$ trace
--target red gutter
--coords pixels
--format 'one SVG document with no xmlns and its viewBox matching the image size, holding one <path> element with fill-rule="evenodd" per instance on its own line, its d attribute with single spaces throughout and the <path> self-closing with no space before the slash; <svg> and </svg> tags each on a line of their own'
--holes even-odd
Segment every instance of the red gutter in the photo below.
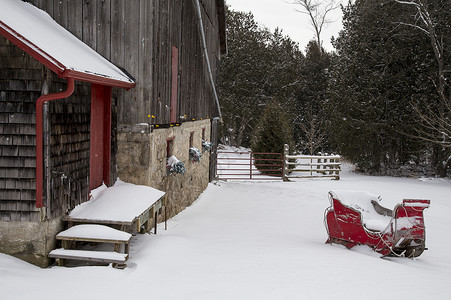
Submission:
<svg viewBox="0 0 451 300">
<path fill-rule="evenodd" d="M 128 90 L 135 87 L 136 83 L 134 82 L 128 82 L 101 76 L 95 74 L 91 74 L 78 71 L 70 69 L 65 69 L 60 75 L 60 77 L 65 78 L 71 77 L 75 79 L 75 80 L 93 83 L 101 85 L 114 87 L 123 88 Z"/>
<path fill-rule="evenodd" d="M 74 91 L 74 78 L 67 78 L 68 85 L 66 91 L 51 94 L 47 94 L 39 97 L 36 103 L 36 207 L 39 208 L 43 206 L 43 107 L 44 103 L 49 101 L 61 99 L 69 97 Z"/>
</svg>

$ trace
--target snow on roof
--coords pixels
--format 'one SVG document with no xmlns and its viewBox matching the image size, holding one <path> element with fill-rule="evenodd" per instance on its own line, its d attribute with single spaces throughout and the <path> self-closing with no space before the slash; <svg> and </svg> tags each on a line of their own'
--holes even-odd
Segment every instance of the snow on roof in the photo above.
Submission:
<svg viewBox="0 0 451 300">
<path fill-rule="evenodd" d="M 93 220 L 102 221 L 115 221 L 132 223 L 134 219 L 146 210 L 162 197 L 164 196 L 165 192 L 143 185 L 136 185 L 118 180 L 113 186 L 108 188 L 104 185 L 92 191 L 90 201 L 81 204 L 77 206 L 70 212 L 69 217 L 75 219 Z"/>
<path fill-rule="evenodd" d="M 45 64 L 62 77 L 72 77 L 78 80 L 95 82 L 96 77 L 101 82 L 107 85 L 117 86 L 131 88 L 134 84 L 134 80 L 128 76 L 117 67 L 81 41 L 60 25 L 55 21 L 45 12 L 28 3 L 17 0 L 2 0 L 0 12 L 0 32 L 4 32 L 12 37 L 26 48 L 31 49 L 31 55 L 37 58 L 34 54 L 44 59 L 50 66 Z"/>
</svg>

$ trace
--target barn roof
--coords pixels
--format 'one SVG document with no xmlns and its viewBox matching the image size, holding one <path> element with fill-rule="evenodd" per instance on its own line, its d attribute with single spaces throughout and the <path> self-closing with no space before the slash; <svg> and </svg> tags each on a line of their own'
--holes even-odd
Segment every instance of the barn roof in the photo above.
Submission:
<svg viewBox="0 0 451 300">
<path fill-rule="evenodd" d="M 0 34 L 4 36 L 19 47 L 31 55 L 49 68 L 63 78 L 73 78 L 77 80 L 91 82 L 111 86 L 126 88 L 132 88 L 135 84 L 134 79 L 88 46 L 56 22 L 45 12 L 28 3 L 23 2 L 19 0 L 2 0 L 0 12 Z"/>
</svg>

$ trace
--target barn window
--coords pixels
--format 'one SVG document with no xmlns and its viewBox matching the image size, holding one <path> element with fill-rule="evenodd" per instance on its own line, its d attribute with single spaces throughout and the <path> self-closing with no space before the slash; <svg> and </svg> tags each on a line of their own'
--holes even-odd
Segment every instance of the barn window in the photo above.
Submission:
<svg viewBox="0 0 451 300">
<path fill-rule="evenodd" d="M 190 148 L 193 147 L 194 143 L 194 135 L 195 131 L 193 131 L 190 133 L 189 146 Z"/>
<path fill-rule="evenodd" d="M 175 137 L 171 137 L 173 138 L 170 138 L 166 140 L 167 144 L 166 151 L 167 149 L 167 157 L 169 157 L 173 155 L 173 153 L 174 141 Z"/>
</svg>

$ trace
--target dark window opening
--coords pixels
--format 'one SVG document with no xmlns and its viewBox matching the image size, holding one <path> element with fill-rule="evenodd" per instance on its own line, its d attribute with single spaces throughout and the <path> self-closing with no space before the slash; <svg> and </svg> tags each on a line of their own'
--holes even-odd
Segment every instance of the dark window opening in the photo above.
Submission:
<svg viewBox="0 0 451 300">
<path fill-rule="evenodd" d="M 193 147 L 194 143 L 194 132 L 193 130 L 190 134 L 189 145 L 190 148 Z"/>
<path fill-rule="evenodd" d="M 167 148 L 166 146 L 167 153 L 167 157 L 169 157 L 173 155 L 173 151 L 174 141 L 175 137 L 171 137 L 173 138 L 170 138 L 166 140 L 167 142 Z"/>
</svg>

